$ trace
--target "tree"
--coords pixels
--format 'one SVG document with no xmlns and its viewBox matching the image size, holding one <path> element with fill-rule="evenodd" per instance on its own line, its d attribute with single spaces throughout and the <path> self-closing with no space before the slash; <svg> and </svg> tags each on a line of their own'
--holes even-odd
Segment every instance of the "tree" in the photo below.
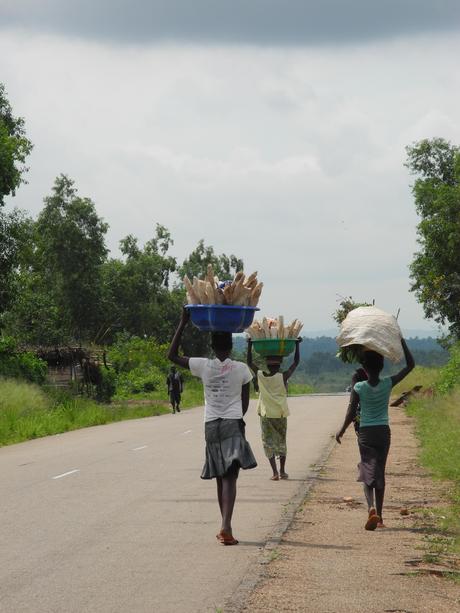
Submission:
<svg viewBox="0 0 460 613">
<path fill-rule="evenodd" d="M 2 315 L 9 307 L 17 294 L 18 288 L 18 270 L 21 262 L 30 244 L 33 222 L 22 213 L 17 210 L 7 214 L 0 210 L 0 330 L 2 327 Z"/>
<path fill-rule="evenodd" d="M 73 181 L 65 175 L 60 175 L 55 181 L 51 196 L 44 198 L 44 207 L 38 217 L 35 227 L 35 248 L 29 273 L 29 287 L 37 304 L 47 306 L 46 318 L 55 311 L 60 321 L 58 328 L 66 330 L 69 338 L 76 340 L 91 340 L 100 324 L 101 316 L 102 293 L 101 272 L 108 252 L 105 243 L 105 235 L 109 226 L 97 215 L 94 203 L 88 198 L 79 197 Z M 46 294 L 40 300 L 36 294 Z"/>
<path fill-rule="evenodd" d="M 186 292 L 177 288 L 170 290 L 170 278 L 176 267 L 176 259 L 168 254 L 172 241 L 169 230 L 157 224 L 154 237 L 141 248 L 136 237 L 129 235 L 120 241 L 120 247 L 124 259 L 112 259 L 103 266 L 103 277 L 105 292 L 105 310 L 106 315 L 105 326 L 106 340 L 110 340 L 115 331 L 124 330 L 134 335 L 155 337 L 161 343 L 166 342 L 170 339 Z"/>
<path fill-rule="evenodd" d="M 426 139 L 407 147 L 407 168 L 417 177 L 412 189 L 416 210 L 421 219 L 417 227 L 417 234 L 420 250 L 414 254 L 414 258 L 410 266 L 412 283 L 411 288 L 422 305 L 426 317 L 432 318 L 439 324 L 448 324 L 453 338 L 460 338 L 460 148 L 440 138 Z"/>
<path fill-rule="evenodd" d="M 212 246 L 205 246 L 202 238 L 195 249 L 178 269 L 178 273 L 181 279 L 186 275 L 191 279 L 195 276 L 202 277 L 205 275 L 208 264 L 212 264 L 215 274 L 222 280 L 231 279 L 237 271 L 242 270 L 244 265 L 242 260 L 233 255 L 227 256 L 226 254 L 216 255 Z"/>
<path fill-rule="evenodd" d="M 10 194 L 14 196 L 16 190 L 21 183 L 25 182 L 23 175 L 28 169 L 25 165 L 25 161 L 32 149 L 33 145 L 27 138 L 25 134 L 24 121 L 21 117 L 14 117 L 12 108 L 7 98 L 4 85 L 0 83 L 0 207 L 4 206 L 4 197 Z"/>
</svg>

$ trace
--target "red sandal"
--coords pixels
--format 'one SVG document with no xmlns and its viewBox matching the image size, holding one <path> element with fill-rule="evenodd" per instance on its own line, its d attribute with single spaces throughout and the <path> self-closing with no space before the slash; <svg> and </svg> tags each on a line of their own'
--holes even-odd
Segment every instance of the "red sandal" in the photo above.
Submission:
<svg viewBox="0 0 460 613">
<path fill-rule="evenodd" d="M 217 535 L 216 535 L 221 544 L 227 546 L 236 545 L 238 544 L 238 540 L 233 537 L 233 535 L 225 533 L 226 532 L 222 531 Z"/>
</svg>

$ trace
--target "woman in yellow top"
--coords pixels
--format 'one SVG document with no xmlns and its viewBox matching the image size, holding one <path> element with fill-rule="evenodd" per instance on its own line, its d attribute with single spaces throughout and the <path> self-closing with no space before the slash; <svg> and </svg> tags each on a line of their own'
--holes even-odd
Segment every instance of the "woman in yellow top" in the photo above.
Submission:
<svg viewBox="0 0 460 613">
<path fill-rule="evenodd" d="M 283 357 L 277 356 L 267 356 L 266 361 L 268 372 L 263 372 L 254 364 L 252 356 L 252 340 L 248 338 L 247 361 L 249 367 L 257 377 L 259 396 L 257 410 L 260 417 L 263 446 L 273 472 L 271 480 L 287 479 L 288 475 L 285 470 L 287 449 L 286 445 L 287 417 L 289 413 L 287 398 L 287 382 L 299 364 L 300 358 L 299 345 L 302 339 L 298 338 L 296 342 L 294 361 L 288 370 L 284 372 L 279 372 Z M 278 472 L 276 457 L 280 458 L 280 471 Z"/>
</svg>

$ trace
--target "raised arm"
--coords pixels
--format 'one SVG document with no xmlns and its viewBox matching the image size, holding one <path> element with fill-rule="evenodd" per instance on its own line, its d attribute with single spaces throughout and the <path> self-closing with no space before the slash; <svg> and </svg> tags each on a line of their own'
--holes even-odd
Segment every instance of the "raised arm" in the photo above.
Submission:
<svg viewBox="0 0 460 613">
<path fill-rule="evenodd" d="M 291 365 L 288 370 L 286 370 L 283 374 L 284 383 L 287 383 L 288 380 L 294 372 L 298 366 L 300 362 L 300 342 L 302 342 L 302 338 L 300 336 L 296 341 L 295 351 L 293 363 Z"/>
<path fill-rule="evenodd" d="M 181 339 L 185 328 L 189 320 L 190 315 L 187 309 L 183 308 L 181 319 L 170 345 L 167 356 L 169 360 L 181 367 L 189 369 L 189 358 L 184 356 L 179 356 L 178 352 Z"/>
<path fill-rule="evenodd" d="M 415 365 L 414 359 L 407 345 L 406 341 L 402 337 L 401 342 L 403 349 L 406 362 L 406 366 L 400 371 L 395 375 L 391 377 L 392 382 L 392 386 L 394 386 L 406 377 L 413 369 Z"/>
<path fill-rule="evenodd" d="M 247 342 L 247 364 L 248 366 L 254 374 L 255 375 L 257 375 L 258 370 L 259 370 L 257 366 L 253 361 L 252 352 L 252 339 L 248 337 Z"/>
<path fill-rule="evenodd" d="M 353 388 L 350 395 L 350 399 L 349 403 L 342 428 L 337 432 L 335 437 L 337 442 L 341 445 L 341 439 L 345 433 L 348 427 L 352 422 L 356 415 L 357 409 L 359 402 L 359 396 Z"/>
</svg>

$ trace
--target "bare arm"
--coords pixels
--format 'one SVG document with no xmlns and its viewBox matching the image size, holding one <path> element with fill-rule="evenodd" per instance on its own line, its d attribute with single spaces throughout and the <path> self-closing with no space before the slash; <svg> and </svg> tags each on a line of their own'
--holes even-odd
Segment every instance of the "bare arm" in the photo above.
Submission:
<svg viewBox="0 0 460 613">
<path fill-rule="evenodd" d="M 356 415 L 357 408 L 359 403 L 359 397 L 356 391 L 353 389 L 350 395 L 350 399 L 345 418 L 344 422 L 341 429 L 337 432 L 335 437 L 337 442 L 341 445 L 341 439 L 346 431 L 348 427 L 352 422 Z"/>
<path fill-rule="evenodd" d="M 242 402 L 242 410 L 243 416 L 245 415 L 248 409 L 250 396 L 250 383 L 247 383 L 242 386 L 241 398 Z"/>
<path fill-rule="evenodd" d="M 296 339 L 296 344 L 295 349 L 294 360 L 289 369 L 283 373 L 283 379 L 285 384 L 286 384 L 288 380 L 292 375 L 298 366 L 298 365 L 300 361 L 300 342 L 302 342 L 302 338 L 300 337 Z"/>
<path fill-rule="evenodd" d="M 184 356 L 179 356 L 178 351 L 183 332 L 189 320 L 190 316 L 188 310 L 184 308 L 182 312 L 181 319 L 170 345 L 167 356 L 169 360 L 181 367 L 188 369 L 189 367 L 189 358 Z"/>
<path fill-rule="evenodd" d="M 252 352 L 252 339 L 248 337 L 247 346 L 247 364 L 248 366 L 255 375 L 257 375 L 258 370 L 259 370 L 257 366 L 253 361 Z"/>
<path fill-rule="evenodd" d="M 405 341 L 402 337 L 401 341 L 406 361 L 406 366 L 400 371 L 395 375 L 391 377 L 392 382 L 392 386 L 394 386 L 406 377 L 413 369 L 415 365 L 414 359 Z"/>
</svg>

